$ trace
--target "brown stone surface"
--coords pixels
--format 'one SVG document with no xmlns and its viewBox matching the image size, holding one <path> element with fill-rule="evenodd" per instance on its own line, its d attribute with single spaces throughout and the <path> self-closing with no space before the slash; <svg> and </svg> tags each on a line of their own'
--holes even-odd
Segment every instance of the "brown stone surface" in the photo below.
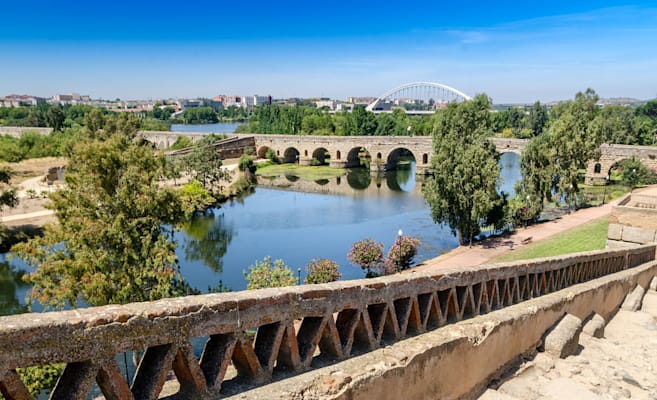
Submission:
<svg viewBox="0 0 657 400">
<path fill-rule="evenodd" d="M 566 314 L 556 325 L 556 326 L 549 331 L 544 340 L 544 348 L 547 353 L 560 358 L 565 358 L 576 353 L 578 345 L 580 333 L 582 328 L 582 320 L 570 314 Z"/>
</svg>

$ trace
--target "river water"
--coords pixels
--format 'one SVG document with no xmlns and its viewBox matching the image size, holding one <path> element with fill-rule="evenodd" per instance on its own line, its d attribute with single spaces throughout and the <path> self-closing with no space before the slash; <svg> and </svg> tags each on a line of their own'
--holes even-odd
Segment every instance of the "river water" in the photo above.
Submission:
<svg viewBox="0 0 657 400">
<path fill-rule="evenodd" d="M 226 123 L 204 124 L 172 124 L 170 130 L 176 132 L 189 132 L 212 133 L 234 133 L 237 127 L 244 123 L 239 122 L 234 123 Z"/>
<path fill-rule="evenodd" d="M 353 243 L 367 237 L 384 243 L 386 253 L 394 240 L 400 228 L 404 234 L 418 237 L 423 242 L 414 261 L 420 262 L 457 247 L 457 240 L 447 227 L 435 224 L 421 193 L 421 182 L 416 181 L 413 164 L 410 169 L 389 172 L 385 175 L 373 176 L 366 171 L 356 170 L 345 176 L 314 182 L 303 181 L 291 176 L 261 180 L 254 192 L 197 217 L 174 235 L 183 278 L 194 288 L 206 292 L 218 285 L 231 290 L 243 290 L 246 286 L 244 271 L 257 260 L 270 256 L 274 259 L 281 259 L 304 279 L 306 265 L 314 258 L 330 258 L 339 264 L 343 279 L 361 278 L 365 275 L 360 268 L 349 263 L 345 257 Z M 29 287 L 21 281 L 20 274 L 31 271 L 20 259 L 6 260 L 6 255 L 0 253 L 0 315 L 25 312 L 25 297 Z M 520 177 L 518 155 L 506 152 L 500 159 L 502 182 L 499 189 L 512 194 L 514 182 Z M 33 309 L 40 312 L 41 308 L 37 303 Z"/>
</svg>

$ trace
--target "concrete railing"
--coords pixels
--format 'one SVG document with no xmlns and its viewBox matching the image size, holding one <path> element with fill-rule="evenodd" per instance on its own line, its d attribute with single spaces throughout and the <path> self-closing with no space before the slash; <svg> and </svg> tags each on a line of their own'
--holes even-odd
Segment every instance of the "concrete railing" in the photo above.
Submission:
<svg viewBox="0 0 657 400">
<path fill-rule="evenodd" d="M 630 249 L 591 252 L 532 261 L 388 276 L 374 279 L 347 281 L 327 284 L 183 297 L 144 303 L 137 303 L 40 314 L 25 314 L 0 318 L 0 390 L 7 399 L 30 399 L 16 368 L 66 362 L 66 367 L 52 394 L 53 399 L 86 398 L 95 381 L 107 399 L 155 399 L 161 394 L 167 375 L 173 370 L 183 398 L 213 398 L 229 383 L 256 384 L 269 380 L 279 371 L 289 374 L 311 369 L 325 360 L 341 360 L 438 327 L 492 311 L 603 276 L 641 265 L 655 259 L 655 244 Z M 116 360 L 124 352 L 145 349 L 131 383 L 126 380 Z M 198 358 L 191 344 L 194 338 L 207 338 L 202 354 Z"/>
</svg>

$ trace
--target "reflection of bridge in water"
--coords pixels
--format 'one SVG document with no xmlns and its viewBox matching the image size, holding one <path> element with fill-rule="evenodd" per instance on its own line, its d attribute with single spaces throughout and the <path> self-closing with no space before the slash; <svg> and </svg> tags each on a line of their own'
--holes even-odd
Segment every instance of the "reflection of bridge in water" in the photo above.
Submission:
<svg viewBox="0 0 657 400">
<path fill-rule="evenodd" d="M 273 178 L 258 176 L 257 181 L 259 186 L 293 191 L 358 197 L 393 196 L 402 192 L 411 193 L 418 196 L 422 196 L 422 177 L 414 173 L 412 166 L 407 169 L 383 173 L 371 174 L 367 171 L 359 170 L 351 170 L 345 175 L 328 179 L 321 179 L 313 181 L 302 180 L 292 175 L 283 175 Z"/>
</svg>

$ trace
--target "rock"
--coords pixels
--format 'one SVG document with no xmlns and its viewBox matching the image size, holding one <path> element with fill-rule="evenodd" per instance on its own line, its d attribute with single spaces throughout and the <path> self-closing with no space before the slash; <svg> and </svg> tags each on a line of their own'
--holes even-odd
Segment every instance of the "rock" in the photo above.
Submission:
<svg viewBox="0 0 657 400">
<path fill-rule="evenodd" d="M 479 398 L 479 400 L 514 400 L 518 398 L 491 389 L 487 389 Z"/>
<path fill-rule="evenodd" d="M 622 310 L 635 311 L 640 310 L 641 306 L 642 299 L 645 293 L 645 289 L 638 284 L 631 293 L 627 295 L 621 307 Z"/>
<path fill-rule="evenodd" d="M 582 385 L 572 380 L 564 378 L 560 378 L 549 382 L 548 384 L 542 386 L 540 393 L 547 399 L 561 400 L 566 399 L 591 400 L 599 400 L 600 397 Z"/>
<path fill-rule="evenodd" d="M 622 380 L 625 382 L 638 388 L 643 389 L 642 385 L 633 377 L 627 373 L 625 373 L 624 375 L 623 373 Z"/>
<path fill-rule="evenodd" d="M 603 317 L 596 313 L 587 321 L 582 330 L 582 332 L 592 337 L 599 338 L 604 337 L 604 330 L 606 323 Z"/>
<path fill-rule="evenodd" d="M 578 318 L 570 314 L 566 314 L 547 334 L 544 341 L 544 347 L 546 352 L 560 358 L 565 358 L 576 353 L 578 348 L 579 337 L 582 327 L 582 321 Z"/>
<path fill-rule="evenodd" d="M 653 291 L 657 291 L 657 277 L 653 277 L 653 278 L 650 283 L 649 288 L 649 289 Z"/>
</svg>

